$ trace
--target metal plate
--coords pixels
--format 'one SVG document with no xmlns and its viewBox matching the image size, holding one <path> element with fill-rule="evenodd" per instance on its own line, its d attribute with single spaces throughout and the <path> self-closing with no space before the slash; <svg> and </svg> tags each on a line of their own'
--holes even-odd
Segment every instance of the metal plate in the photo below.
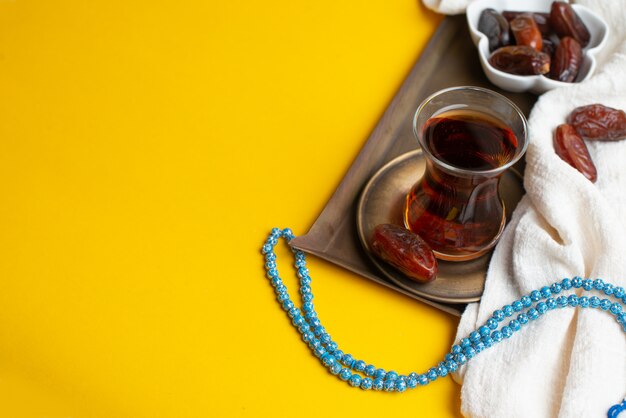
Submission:
<svg viewBox="0 0 626 418">
<path fill-rule="evenodd" d="M 369 247 L 368 238 L 376 225 L 386 223 L 403 225 L 402 214 L 406 195 L 410 189 L 423 175 L 426 164 L 421 150 L 416 150 L 397 157 L 379 170 L 365 186 L 358 204 L 356 213 L 357 231 L 362 244 L 374 265 L 390 280 L 407 291 L 432 300 L 447 303 L 467 303 L 479 300 L 483 291 L 486 273 L 491 252 L 471 261 L 459 262 L 439 261 L 439 270 L 437 278 L 431 282 L 423 284 L 415 282 L 397 270 L 373 256 Z M 501 177 L 499 190 L 504 203 L 507 220 L 524 193 L 521 176 L 513 170 L 507 170 Z"/>
</svg>

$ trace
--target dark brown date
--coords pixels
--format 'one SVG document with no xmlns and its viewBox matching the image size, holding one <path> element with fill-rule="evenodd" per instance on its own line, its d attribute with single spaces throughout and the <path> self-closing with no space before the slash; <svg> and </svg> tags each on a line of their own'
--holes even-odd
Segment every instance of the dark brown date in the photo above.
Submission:
<svg viewBox="0 0 626 418">
<path fill-rule="evenodd" d="M 593 183 L 597 180 L 597 170 L 590 156 L 587 148 L 582 138 L 577 133 L 573 126 L 566 124 L 562 124 L 557 127 L 554 139 L 554 145 L 556 153 L 559 157 L 577 170 Z"/>
<path fill-rule="evenodd" d="M 393 266 L 409 277 L 419 282 L 428 282 L 432 280 L 436 277 L 438 270 L 438 264 L 433 252 L 427 243 L 420 237 L 416 234 L 403 227 L 391 224 L 382 224 L 375 227 L 370 240 L 370 244 L 373 251 L 380 258 Z"/>
<path fill-rule="evenodd" d="M 582 60 L 582 49 L 579 43 L 574 38 L 568 37 L 563 37 L 556 49 L 551 64 L 550 78 L 560 81 L 567 82 L 573 82 L 577 77 Z"/>
<path fill-rule="evenodd" d="M 577 40 L 583 48 L 588 45 L 591 37 L 587 28 L 583 22 L 573 9 L 570 4 L 560 1 L 556 1 L 552 3 L 550 15 L 550 24 L 557 35 L 561 38 L 569 36 Z"/>
<path fill-rule="evenodd" d="M 626 113 L 622 110 L 612 108 L 599 104 L 592 104 L 574 109 L 567 118 L 567 123 L 573 126 L 579 135 L 586 139 L 591 140 L 612 141 L 626 138 Z"/>
<path fill-rule="evenodd" d="M 510 43 L 509 32 L 509 24 L 505 18 L 493 9 L 490 8 L 483 11 L 480 16 L 478 24 L 478 30 L 486 35 L 489 41 L 489 48 L 491 52 L 500 47 L 508 45 Z"/>
<path fill-rule="evenodd" d="M 549 13 L 540 13 L 536 12 L 531 14 L 540 31 L 544 38 L 549 36 L 553 32 L 549 22 Z M 510 22 L 519 16 L 523 14 L 529 13 L 530 12 L 514 11 L 503 11 L 502 14 L 505 19 Z"/>
<path fill-rule="evenodd" d="M 542 47 L 542 37 L 537 25 L 531 14 L 522 14 L 511 21 L 510 26 L 516 41 L 516 45 L 520 46 L 523 45 L 529 46 L 541 52 Z"/>
<path fill-rule="evenodd" d="M 548 73 L 550 68 L 550 57 L 546 54 L 528 46 L 508 46 L 500 48 L 493 53 L 489 59 L 489 63 L 497 69 L 508 73 L 520 75 L 536 75 Z"/>
</svg>

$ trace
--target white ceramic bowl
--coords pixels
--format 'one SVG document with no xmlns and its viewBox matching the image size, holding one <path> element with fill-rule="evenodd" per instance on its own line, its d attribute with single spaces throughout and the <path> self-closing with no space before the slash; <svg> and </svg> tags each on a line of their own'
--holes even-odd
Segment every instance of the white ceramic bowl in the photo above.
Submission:
<svg viewBox="0 0 626 418">
<path fill-rule="evenodd" d="M 505 90 L 513 92 L 529 91 L 538 94 L 558 87 L 567 86 L 573 84 L 554 80 L 542 75 L 530 76 L 523 76 L 506 73 L 495 68 L 489 64 L 488 60 L 491 54 L 489 48 L 487 36 L 477 29 L 479 19 L 482 11 L 488 8 L 492 8 L 499 12 L 507 10 L 514 11 L 549 12 L 553 0 L 527 0 L 522 2 L 518 0 L 477 0 L 470 3 L 467 9 L 466 14 L 471 37 L 477 48 L 482 67 L 486 75 L 491 82 Z M 583 59 L 576 82 L 587 80 L 594 72 L 596 67 L 596 60 L 595 56 L 604 46 L 609 35 L 609 27 L 604 20 L 588 8 L 581 5 L 573 4 L 573 8 L 586 25 L 591 35 L 589 45 L 583 49 Z"/>
</svg>

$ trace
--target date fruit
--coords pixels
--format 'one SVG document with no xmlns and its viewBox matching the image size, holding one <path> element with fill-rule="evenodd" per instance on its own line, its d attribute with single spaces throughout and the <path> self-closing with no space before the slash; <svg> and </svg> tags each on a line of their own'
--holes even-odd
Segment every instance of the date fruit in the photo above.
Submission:
<svg viewBox="0 0 626 418">
<path fill-rule="evenodd" d="M 556 1 L 552 3 L 550 14 L 550 24 L 557 35 L 561 38 L 569 36 L 577 40 L 583 48 L 588 45 L 591 37 L 587 28 L 570 4 L 560 1 Z"/>
<path fill-rule="evenodd" d="M 478 30 L 486 35 L 489 41 L 489 46 L 490 52 L 500 47 L 508 45 L 510 43 L 509 32 L 509 24 L 503 16 L 493 9 L 490 8 L 483 11 L 480 16 L 478 24 Z"/>
<path fill-rule="evenodd" d="M 562 124 L 557 127 L 554 139 L 554 145 L 556 153 L 559 157 L 577 170 L 594 184 L 597 178 L 597 170 L 590 156 L 587 148 L 582 138 L 577 133 L 573 126 L 566 124 Z"/>
<path fill-rule="evenodd" d="M 438 264 L 433 252 L 427 243 L 420 237 L 416 234 L 403 227 L 391 224 L 380 224 L 375 227 L 370 240 L 370 244 L 374 253 L 380 258 L 396 268 L 409 277 L 416 281 L 424 283 L 432 280 L 436 277 L 438 270 Z"/>
<path fill-rule="evenodd" d="M 550 78 L 564 82 L 573 82 L 577 77 L 582 60 L 582 49 L 579 43 L 573 38 L 567 36 L 561 39 L 561 41 L 556 48 L 551 64 Z"/>
<path fill-rule="evenodd" d="M 546 54 L 528 46 L 508 46 L 500 48 L 493 53 L 489 59 L 489 63 L 497 69 L 508 73 L 520 75 L 536 75 L 549 73 L 550 67 L 550 57 Z"/>
<path fill-rule="evenodd" d="M 518 11 L 503 11 L 502 14 L 505 19 L 510 22 L 519 16 L 527 13 L 531 14 L 541 33 L 543 37 L 547 37 L 553 33 L 552 29 L 549 22 L 549 13 L 544 13 L 534 12 L 534 13 Z"/>
<path fill-rule="evenodd" d="M 579 135 L 586 139 L 591 140 L 612 141 L 626 138 L 626 113 L 621 110 L 612 108 L 599 104 L 591 104 L 593 105 L 582 106 L 575 109 L 571 112 L 567 119 L 567 123 L 573 126 Z"/>
<path fill-rule="evenodd" d="M 515 39 L 517 45 L 524 45 L 529 46 L 541 52 L 542 47 L 542 38 L 541 33 L 531 14 L 527 13 L 528 14 L 521 14 L 510 22 L 510 27 Z"/>
</svg>

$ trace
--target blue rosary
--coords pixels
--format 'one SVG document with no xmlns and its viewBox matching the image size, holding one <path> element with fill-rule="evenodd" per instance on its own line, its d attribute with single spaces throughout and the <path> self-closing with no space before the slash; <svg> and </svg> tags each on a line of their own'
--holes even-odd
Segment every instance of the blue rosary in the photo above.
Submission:
<svg viewBox="0 0 626 418">
<path fill-rule="evenodd" d="M 601 309 L 614 317 L 626 333 L 626 312 L 621 305 L 626 305 L 626 292 L 624 288 L 616 286 L 599 279 L 566 278 L 549 286 L 545 286 L 495 311 L 485 324 L 458 342 L 438 365 L 421 374 L 413 372 L 407 375 L 400 375 L 392 370 L 387 371 L 361 360 L 357 360 L 351 355 L 341 351 L 322 325 L 314 308 L 311 287 L 311 280 L 303 251 L 292 249 L 295 255 L 295 265 L 300 282 L 300 292 L 303 303 L 302 310 L 296 307 L 278 273 L 274 248 L 281 236 L 288 242 L 295 237 L 291 229 L 273 228 L 261 250 L 264 255 L 267 275 L 281 305 L 314 354 L 329 371 L 350 385 L 361 389 L 391 392 L 401 392 L 427 384 L 456 371 L 462 365 L 484 350 L 510 337 L 525 325 L 551 310 L 568 307 L 573 307 Z M 618 301 L 614 302 L 606 298 L 579 296 L 575 294 L 555 296 L 572 288 L 601 292 Z M 616 417 L 619 413 L 626 410 L 626 399 L 621 403 L 613 406 L 608 412 L 608 418 Z M 516 318 L 499 328 L 504 319 L 512 316 L 517 313 Z"/>
</svg>

